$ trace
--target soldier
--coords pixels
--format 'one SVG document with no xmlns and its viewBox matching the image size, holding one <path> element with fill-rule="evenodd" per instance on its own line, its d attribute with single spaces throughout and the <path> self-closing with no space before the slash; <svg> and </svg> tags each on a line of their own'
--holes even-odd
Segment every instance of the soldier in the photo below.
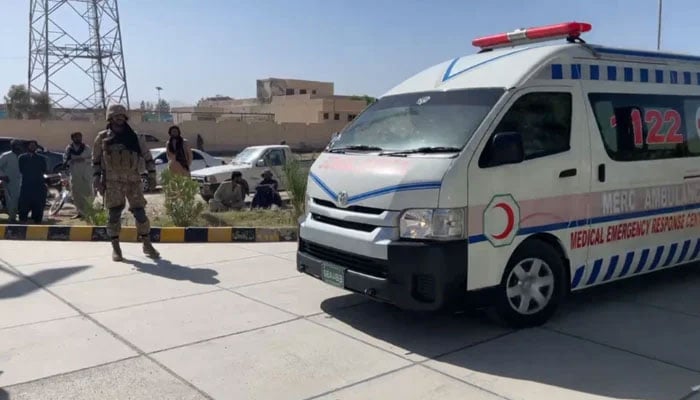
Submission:
<svg viewBox="0 0 700 400">
<path fill-rule="evenodd" d="M 143 194 L 139 164 L 141 157 L 145 163 L 151 187 L 155 187 L 156 174 L 154 161 L 143 139 L 135 133 L 127 123 L 126 107 L 117 104 L 109 106 L 106 117 L 108 122 L 106 130 L 99 132 L 94 142 L 92 159 L 93 171 L 93 184 L 96 190 L 103 195 L 105 207 L 109 209 L 109 218 L 107 226 L 107 232 L 110 236 L 113 250 L 113 261 L 123 261 L 119 240 L 121 225 L 121 216 L 125 206 L 125 199 L 129 204 L 129 209 L 136 221 L 136 229 L 143 246 L 143 253 L 152 258 L 159 258 L 159 254 L 150 241 L 150 222 L 145 212 L 146 201 Z"/>
</svg>

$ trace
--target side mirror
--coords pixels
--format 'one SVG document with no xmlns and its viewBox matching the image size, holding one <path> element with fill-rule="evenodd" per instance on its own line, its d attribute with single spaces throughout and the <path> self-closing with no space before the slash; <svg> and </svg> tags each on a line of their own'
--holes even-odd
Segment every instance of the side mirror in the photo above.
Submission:
<svg viewBox="0 0 700 400">
<path fill-rule="evenodd" d="M 160 165 L 164 163 L 162 159 L 156 159 L 155 162 L 156 165 Z"/>
<path fill-rule="evenodd" d="M 524 151 L 522 137 L 519 132 L 500 132 L 495 134 L 492 140 L 491 147 L 492 154 L 491 165 L 517 164 L 524 160 Z"/>
<path fill-rule="evenodd" d="M 264 159 L 260 159 L 255 163 L 256 167 L 265 167 L 266 165 L 265 161 Z"/>
</svg>

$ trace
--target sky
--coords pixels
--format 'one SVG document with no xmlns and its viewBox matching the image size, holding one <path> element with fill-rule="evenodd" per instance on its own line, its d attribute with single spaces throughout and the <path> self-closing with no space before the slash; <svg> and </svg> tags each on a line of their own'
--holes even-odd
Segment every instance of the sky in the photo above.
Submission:
<svg viewBox="0 0 700 400">
<path fill-rule="evenodd" d="M 657 43 L 658 0 L 597 0 L 575 1 L 553 0 L 352 0 L 205 0 L 118 0 L 130 101 L 132 108 L 142 100 L 156 102 L 156 86 L 162 87 L 161 96 L 174 106 L 189 105 L 204 97 L 222 95 L 238 98 L 255 97 L 256 80 L 270 77 L 333 81 L 337 94 L 379 96 L 403 80 L 432 65 L 477 51 L 470 43 L 474 38 L 521 28 L 570 21 L 590 22 L 594 28 L 582 38 L 591 43 L 611 46 L 655 50 Z M 0 0 L 0 91 L 5 94 L 10 85 L 27 82 L 29 22 L 29 0 Z M 664 0 L 663 5 L 662 40 L 661 47 L 664 51 L 700 54 L 700 26 L 697 22 L 700 11 L 700 0 Z M 81 73 L 64 70 L 63 87 L 81 93 L 90 92 L 91 80 Z M 53 18 L 77 37 L 87 36 L 87 25 L 81 24 L 67 10 Z"/>
</svg>

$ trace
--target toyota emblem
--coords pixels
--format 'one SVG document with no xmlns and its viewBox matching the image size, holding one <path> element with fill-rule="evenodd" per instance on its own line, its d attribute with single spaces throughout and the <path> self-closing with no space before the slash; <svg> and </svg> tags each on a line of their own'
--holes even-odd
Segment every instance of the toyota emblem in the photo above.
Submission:
<svg viewBox="0 0 700 400">
<path fill-rule="evenodd" d="M 340 204 L 338 205 L 344 206 L 347 204 L 348 200 L 348 194 L 346 191 L 342 191 L 340 193 L 339 191 L 337 198 L 337 202 Z"/>
</svg>

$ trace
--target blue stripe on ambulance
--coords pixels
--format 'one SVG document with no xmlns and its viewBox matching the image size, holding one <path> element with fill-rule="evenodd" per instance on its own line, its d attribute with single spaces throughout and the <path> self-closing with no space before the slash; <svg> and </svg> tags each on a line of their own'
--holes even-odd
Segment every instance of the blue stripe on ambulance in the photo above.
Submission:
<svg viewBox="0 0 700 400">
<path fill-rule="evenodd" d="M 654 216 L 684 211 L 690 211 L 700 209 L 700 203 L 693 204 L 640 211 L 614 215 L 602 216 L 587 219 L 575 220 L 564 222 L 530 227 L 520 228 L 518 231 L 517 236 L 527 235 L 545 232 L 551 232 L 589 225 L 593 225 L 611 222 L 615 222 Z M 488 241 L 486 237 L 483 233 L 469 236 L 468 241 L 472 244 Z M 700 247 L 695 250 L 700 253 Z"/>
<path fill-rule="evenodd" d="M 422 190 L 432 190 L 441 188 L 442 182 L 440 181 L 425 181 L 423 182 L 418 182 L 394 185 L 384 187 L 350 196 L 347 201 L 350 204 L 370 198 L 392 193 L 398 192 Z M 317 175 L 313 173 L 309 173 L 309 175 L 314 182 L 328 195 L 331 200 L 336 201 L 338 196 L 338 194 L 332 189 Z"/>
<path fill-rule="evenodd" d="M 650 272 L 661 266 L 661 269 L 697 261 L 700 254 L 700 238 L 695 239 L 695 249 L 690 257 L 686 258 L 693 240 L 686 240 L 682 242 L 656 246 L 655 248 L 647 248 L 626 253 L 624 264 L 619 275 L 614 277 L 621 255 L 613 255 L 609 257 L 594 260 L 590 265 L 579 266 L 573 274 L 571 285 L 571 289 L 579 289 L 608 281 L 614 278 L 622 278 L 639 274 L 643 272 Z M 661 261 L 667 247 L 668 252 L 663 263 Z M 632 274 L 628 273 L 636 263 L 636 268 Z M 649 256 L 653 253 L 653 260 L 648 264 Z M 678 257 L 676 257 L 678 247 L 682 249 Z M 602 276 L 603 266 L 607 266 Z M 637 262 L 633 262 L 639 256 Z"/>
</svg>

